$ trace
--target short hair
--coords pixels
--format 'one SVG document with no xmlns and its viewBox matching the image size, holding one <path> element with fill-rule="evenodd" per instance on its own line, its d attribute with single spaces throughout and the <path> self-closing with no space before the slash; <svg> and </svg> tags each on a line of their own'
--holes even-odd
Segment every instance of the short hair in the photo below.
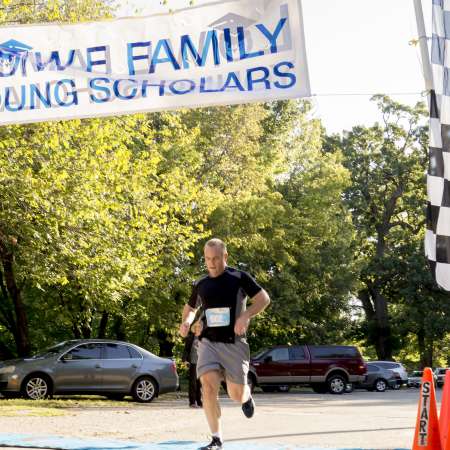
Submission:
<svg viewBox="0 0 450 450">
<path fill-rule="evenodd" d="M 227 253 L 227 248 L 225 243 L 221 240 L 217 238 L 212 238 L 205 243 L 204 249 L 206 249 L 206 247 L 217 247 L 221 249 L 223 254 Z"/>
</svg>

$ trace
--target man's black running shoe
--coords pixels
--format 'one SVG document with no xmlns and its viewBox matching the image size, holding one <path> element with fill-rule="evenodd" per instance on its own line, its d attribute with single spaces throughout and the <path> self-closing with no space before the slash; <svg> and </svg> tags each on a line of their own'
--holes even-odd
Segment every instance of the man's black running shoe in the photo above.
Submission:
<svg viewBox="0 0 450 450">
<path fill-rule="evenodd" d="M 213 436 L 212 439 L 212 441 L 206 446 L 199 448 L 199 450 L 222 450 L 223 446 L 222 448 L 223 445 L 221 441 L 218 437 Z"/>
<path fill-rule="evenodd" d="M 242 410 L 244 414 L 247 418 L 249 418 L 253 417 L 255 409 L 255 404 L 252 397 L 250 396 L 248 400 L 244 403 L 242 405 Z"/>
</svg>

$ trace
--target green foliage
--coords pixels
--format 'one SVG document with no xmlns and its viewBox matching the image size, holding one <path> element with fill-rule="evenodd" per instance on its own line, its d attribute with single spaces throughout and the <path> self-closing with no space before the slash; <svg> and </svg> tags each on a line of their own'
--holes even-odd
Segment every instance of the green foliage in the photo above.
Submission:
<svg viewBox="0 0 450 450">
<path fill-rule="evenodd" d="M 345 191 L 345 201 L 351 211 L 357 238 L 355 250 L 356 263 L 359 268 L 359 285 L 355 295 L 361 300 L 365 313 L 365 318 L 360 324 L 367 344 L 375 346 L 379 358 L 389 358 L 408 345 L 412 333 L 419 336 L 422 364 L 431 364 L 433 343 L 442 338 L 448 330 L 448 295 L 437 290 L 427 267 L 422 244 L 425 219 L 424 212 L 426 203 L 425 180 L 425 168 L 427 163 L 428 141 L 426 122 L 427 112 L 423 104 L 410 107 L 395 102 L 385 96 L 375 96 L 374 99 L 383 114 L 383 123 L 368 127 L 355 127 L 341 139 L 334 137 L 327 140 L 327 151 L 333 152 L 338 147 L 344 155 L 344 164 L 351 173 L 351 186 Z"/>
</svg>

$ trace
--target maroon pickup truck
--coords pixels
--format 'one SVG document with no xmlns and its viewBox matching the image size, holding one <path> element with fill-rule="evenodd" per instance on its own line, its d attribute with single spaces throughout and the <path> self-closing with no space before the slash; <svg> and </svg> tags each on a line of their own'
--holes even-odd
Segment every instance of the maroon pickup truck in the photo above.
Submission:
<svg viewBox="0 0 450 450">
<path fill-rule="evenodd" d="M 258 386 L 265 392 L 289 390 L 291 385 L 310 385 L 316 393 L 324 393 L 328 391 L 333 394 L 341 394 L 345 392 L 347 383 L 360 382 L 364 380 L 367 369 L 367 365 L 361 356 L 357 348 L 353 346 L 340 346 L 324 345 L 318 346 L 306 345 L 267 347 L 251 357 L 249 376 L 248 377 L 251 388 Z"/>
</svg>

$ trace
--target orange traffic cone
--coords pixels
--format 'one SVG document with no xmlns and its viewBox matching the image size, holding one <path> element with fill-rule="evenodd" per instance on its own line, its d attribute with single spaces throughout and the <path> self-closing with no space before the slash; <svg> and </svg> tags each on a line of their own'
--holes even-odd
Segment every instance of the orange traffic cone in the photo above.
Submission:
<svg viewBox="0 0 450 450">
<path fill-rule="evenodd" d="M 423 373 L 420 394 L 416 426 L 412 450 L 442 450 L 439 429 L 439 423 L 438 419 L 433 374 L 431 368 L 425 368 Z"/>
<path fill-rule="evenodd" d="M 446 370 L 444 385 L 439 419 L 439 424 L 441 440 L 441 445 L 444 450 L 450 449 L 450 440 L 448 439 L 450 422 L 450 370 Z"/>
</svg>

